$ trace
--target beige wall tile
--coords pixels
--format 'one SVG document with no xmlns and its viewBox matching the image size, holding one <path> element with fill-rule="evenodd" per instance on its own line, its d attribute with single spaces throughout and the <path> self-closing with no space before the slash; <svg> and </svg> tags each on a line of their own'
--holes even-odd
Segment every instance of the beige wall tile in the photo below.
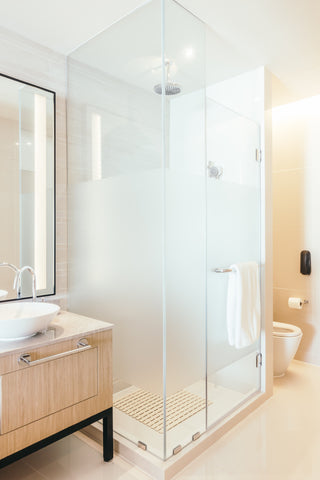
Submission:
<svg viewBox="0 0 320 480">
<path fill-rule="evenodd" d="M 305 211 L 304 206 L 305 188 L 304 177 L 305 173 L 303 169 L 295 170 L 276 172 L 273 173 L 273 196 L 274 206 L 273 210 L 274 224 L 275 228 L 284 223 L 287 225 L 303 225 Z"/>
<path fill-rule="evenodd" d="M 320 153 L 320 138 L 319 134 L 320 126 L 320 96 L 315 96 L 285 105 L 273 109 L 272 119 L 273 125 L 273 131 L 277 133 L 273 138 L 273 170 L 282 170 L 311 167 L 317 167 Z"/>
<path fill-rule="evenodd" d="M 67 197 L 66 190 L 67 168 L 66 145 L 66 57 L 50 50 L 0 27 L 0 72 L 18 79 L 52 90 L 56 92 L 56 218 L 56 234 L 58 245 L 56 251 L 56 299 L 61 304 L 62 308 L 66 308 L 67 280 Z"/>
<path fill-rule="evenodd" d="M 285 113 L 286 113 L 285 107 L 279 107 L 273 111 L 272 121 L 273 123 L 273 131 L 281 131 L 281 136 L 276 134 L 273 138 L 272 151 L 273 149 L 273 171 L 293 169 L 300 168 L 304 168 L 304 154 L 306 131 L 307 126 L 305 120 Z M 287 141 L 283 141 L 285 137 Z"/>
<path fill-rule="evenodd" d="M 301 276 L 300 271 L 300 252 L 303 247 L 303 237 L 301 227 L 297 225 L 286 225 L 282 223 L 278 226 L 274 225 L 274 286 L 282 288 L 305 288 L 308 280 L 305 276 Z"/>
<path fill-rule="evenodd" d="M 320 207 L 320 170 L 319 166 L 320 148 L 320 96 L 276 109 L 273 113 L 273 193 L 274 261 L 274 320 L 299 326 L 304 334 L 296 358 L 314 363 L 320 364 L 320 225 L 319 217 Z M 312 265 L 312 272 L 310 276 L 300 275 L 300 252 L 305 249 L 311 251 Z M 290 296 L 305 298 L 311 303 L 300 310 L 289 309 L 287 303 Z"/>
</svg>

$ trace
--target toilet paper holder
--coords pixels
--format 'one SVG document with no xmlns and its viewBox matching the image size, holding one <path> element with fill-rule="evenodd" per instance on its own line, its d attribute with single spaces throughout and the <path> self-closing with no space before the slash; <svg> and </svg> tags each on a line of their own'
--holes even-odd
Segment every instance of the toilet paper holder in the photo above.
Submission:
<svg viewBox="0 0 320 480">
<path fill-rule="evenodd" d="M 289 308 L 297 309 L 301 310 L 303 306 L 309 303 L 309 300 L 304 299 L 297 297 L 290 297 L 288 300 L 288 304 Z"/>
</svg>

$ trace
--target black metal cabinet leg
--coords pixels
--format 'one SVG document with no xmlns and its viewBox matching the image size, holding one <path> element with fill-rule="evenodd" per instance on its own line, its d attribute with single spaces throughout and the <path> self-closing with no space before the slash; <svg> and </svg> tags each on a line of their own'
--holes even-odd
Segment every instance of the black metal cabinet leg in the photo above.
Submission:
<svg viewBox="0 0 320 480">
<path fill-rule="evenodd" d="M 106 414 L 103 418 L 103 458 L 105 462 L 112 460 L 113 456 L 113 411 L 112 407 L 108 409 Z"/>
<path fill-rule="evenodd" d="M 0 458 L 0 469 L 3 467 L 8 465 L 15 461 L 20 459 L 36 451 L 81 429 L 90 425 L 99 420 L 103 419 L 103 456 L 105 461 L 110 461 L 113 457 L 113 423 L 112 408 L 99 413 L 66 428 L 27 447 L 4 458 Z"/>
</svg>

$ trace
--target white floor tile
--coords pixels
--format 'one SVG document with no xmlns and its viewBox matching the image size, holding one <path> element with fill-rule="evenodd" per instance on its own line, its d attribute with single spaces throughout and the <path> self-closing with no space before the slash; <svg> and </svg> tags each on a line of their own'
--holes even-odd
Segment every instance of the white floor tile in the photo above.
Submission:
<svg viewBox="0 0 320 480">
<path fill-rule="evenodd" d="M 45 480 L 45 477 L 41 474 L 28 465 L 22 460 L 15 463 L 1 469 L 0 472 L 0 480 Z"/>
<path fill-rule="evenodd" d="M 234 428 L 200 456 L 191 464 L 175 477 L 175 480 L 278 480 L 319 480 L 320 476 L 320 368 L 298 362 L 292 362 L 290 368 L 285 377 L 275 380 L 275 388 L 273 397 Z"/>
<path fill-rule="evenodd" d="M 90 480 L 150 480 L 150 477 L 117 456 L 111 461 L 107 463 L 103 461 L 101 452 L 102 448 L 93 448 L 75 436 L 72 435 L 38 451 L 11 465 L 0 470 L 0 480 Z"/>
</svg>

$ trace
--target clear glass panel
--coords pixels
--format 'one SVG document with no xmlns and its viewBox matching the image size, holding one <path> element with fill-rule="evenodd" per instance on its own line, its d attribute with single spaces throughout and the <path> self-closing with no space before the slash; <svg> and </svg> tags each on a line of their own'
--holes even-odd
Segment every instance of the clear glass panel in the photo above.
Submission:
<svg viewBox="0 0 320 480">
<path fill-rule="evenodd" d="M 166 457 L 171 456 L 174 448 L 178 445 L 184 446 L 192 441 L 192 435 L 205 430 L 206 420 L 205 356 L 206 348 L 205 326 L 206 232 L 205 205 L 206 205 L 205 152 L 205 28 L 202 22 L 173 1 L 165 1 L 164 33 L 165 47 L 165 74 L 168 78 L 167 89 L 175 87 L 180 93 L 165 96 L 166 146 L 165 187 L 165 241 L 166 327 Z"/>
<path fill-rule="evenodd" d="M 256 355 L 260 350 L 260 339 L 245 348 L 236 348 L 230 345 L 228 335 L 226 314 L 228 281 L 233 273 L 214 273 L 215 268 L 228 268 L 233 264 L 252 261 L 260 265 L 260 164 L 256 156 L 256 150 L 260 151 L 260 130 L 257 123 L 207 97 L 207 154 L 208 166 L 207 189 L 207 242 L 208 282 L 207 286 L 208 298 L 207 302 L 208 328 L 208 425 L 213 425 L 260 388 L 260 369 L 256 367 Z"/>
<path fill-rule="evenodd" d="M 73 53 L 69 59 L 69 106 L 68 110 L 69 148 L 69 308 L 74 311 L 114 323 L 114 430 L 133 442 L 143 442 L 151 453 L 163 458 L 163 310 L 163 192 L 162 151 L 162 97 L 154 92 L 154 86 L 161 81 L 162 71 L 161 38 L 161 1 L 152 1 L 121 20 Z"/>
</svg>

